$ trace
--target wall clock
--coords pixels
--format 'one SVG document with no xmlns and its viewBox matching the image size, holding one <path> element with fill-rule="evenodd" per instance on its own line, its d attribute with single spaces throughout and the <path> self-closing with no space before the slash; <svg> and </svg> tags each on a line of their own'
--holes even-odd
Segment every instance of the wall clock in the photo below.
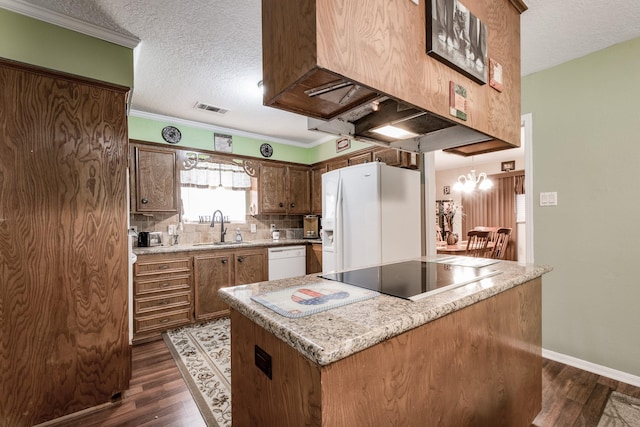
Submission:
<svg viewBox="0 0 640 427">
<path fill-rule="evenodd" d="M 162 136 L 165 141 L 169 143 L 176 144 L 181 141 L 181 132 L 175 127 L 171 126 L 167 126 L 162 129 Z"/>
<path fill-rule="evenodd" d="M 263 143 L 260 147 L 260 153 L 265 157 L 271 157 L 273 153 L 273 149 L 271 145 L 267 143 Z"/>
</svg>

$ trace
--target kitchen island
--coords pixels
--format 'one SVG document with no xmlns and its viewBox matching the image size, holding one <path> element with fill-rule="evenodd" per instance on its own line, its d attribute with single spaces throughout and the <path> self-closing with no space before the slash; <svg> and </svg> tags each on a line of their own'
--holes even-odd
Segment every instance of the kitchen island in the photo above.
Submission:
<svg viewBox="0 0 640 427">
<path fill-rule="evenodd" d="M 221 289 L 218 294 L 231 307 L 232 343 L 232 415 L 235 425 L 376 426 L 380 425 L 417 426 L 432 425 L 529 426 L 541 407 L 541 276 L 552 268 L 544 266 L 520 265 L 514 262 L 504 261 L 491 265 L 502 273 L 415 301 L 385 295 L 300 318 L 287 318 L 252 300 L 251 296 L 289 287 L 317 283 L 325 280 L 313 275 Z"/>
</svg>

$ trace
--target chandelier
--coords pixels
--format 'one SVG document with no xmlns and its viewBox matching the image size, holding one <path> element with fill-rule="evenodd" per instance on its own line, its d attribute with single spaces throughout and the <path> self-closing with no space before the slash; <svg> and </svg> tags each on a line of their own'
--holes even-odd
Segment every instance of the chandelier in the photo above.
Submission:
<svg viewBox="0 0 640 427">
<path fill-rule="evenodd" d="M 453 185 L 453 190 L 458 191 L 463 191 L 467 193 L 474 191 L 477 188 L 484 191 L 489 189 L 493 187 L 493 182 L 488 178 L 486 173 L 482 172 L 476 176 L 475 170 L 472 169 L 469 174 L 465 175 L 460 175 L 457 182 Z"/>
</svg>

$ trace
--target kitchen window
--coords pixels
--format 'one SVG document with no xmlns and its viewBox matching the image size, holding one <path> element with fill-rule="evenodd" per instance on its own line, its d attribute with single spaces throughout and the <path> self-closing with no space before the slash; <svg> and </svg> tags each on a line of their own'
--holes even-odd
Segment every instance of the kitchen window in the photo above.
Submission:
<svg viewBox="0 0 640 427">
<path fill-rule="evenodd" d="M 225 217 L 225 221 L 229 220 L 233 222 L 246 222 L 247 207 L 249 194 L 251 187 L 251 177 L 244 171 L 243 167 L 232 164 L 204 162 L 199 162 L 192 168 L 180 171 L 181 194 L 183 215 L 182 216 L 183 221 L 199 223 L 204 222 L 210 222 L 213 212 L 218 209 L 222 211 Z"/>
</svg>

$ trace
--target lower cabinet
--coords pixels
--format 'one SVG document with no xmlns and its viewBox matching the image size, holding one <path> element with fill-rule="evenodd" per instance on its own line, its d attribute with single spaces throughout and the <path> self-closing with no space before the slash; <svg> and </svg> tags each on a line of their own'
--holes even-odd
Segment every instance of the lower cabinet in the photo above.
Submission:
<svg viewBox="0 0 640 427">
<path fill-rule="evenodd" d="M 200 321 L 222 316 L 229 312 L 227 305 L 220 300 L 217 295 L 217 291 L 221 288 L 233 285 L 233 252 L 212 251 L 195 255 L 193 260 L 194 266 L 195 313 L 195 320 Z"/>
<path fill-rule="evenodd" d="M 235 250 L 219 250 L 186 252 L 148 255 L 138 255 L 138 259 L 134 266 L 133 300 L 134 316 L 134 344 L 159 339 L 164 331 L 181 326 L 218 317 L 228 316 L 229 307 L 217 297 L 219 288 L 268 280 L 268 270 L 267 249 L 263 247 L 253 248 L 239 248 Z"/>
<path fill-rule="evenodd" d="M 191 256 L 187 253 L 171 253 L 173 254 L 140 255 L 134 265 L 133 302 L 134 330 L 133 343 L 139 343 L 159 338 L 162 332 L 169 329 L 191 323 L 193 319 L 191 273 Z"/>
<path fill-rule="evenodd" d="M 269 280 L 268 279 L 268 269 L 267 248 L 247 248 L 249 249 L 237 250 L 234 254 L 234 285 L 246 284 Z"/>
<path fill-rule="evenodd" d="M 229 316 L 229 307 L 217 297 L 217 293 L 220 288 L 237 285 L 267 280 L 268 274 L 267 251 L 265 247 L 259 248 L 249 248 L 232 251 L 211 251 L 194 255 L 195 320 L 200 321 L 218 317 Z"/>
<path fill-rule="evenodd" d="M 306 256 L 306 274 L 311 274 L 318 273 L 322 271 L 322 243 L 314 243 L 307 245 Z"/>
</svg>

